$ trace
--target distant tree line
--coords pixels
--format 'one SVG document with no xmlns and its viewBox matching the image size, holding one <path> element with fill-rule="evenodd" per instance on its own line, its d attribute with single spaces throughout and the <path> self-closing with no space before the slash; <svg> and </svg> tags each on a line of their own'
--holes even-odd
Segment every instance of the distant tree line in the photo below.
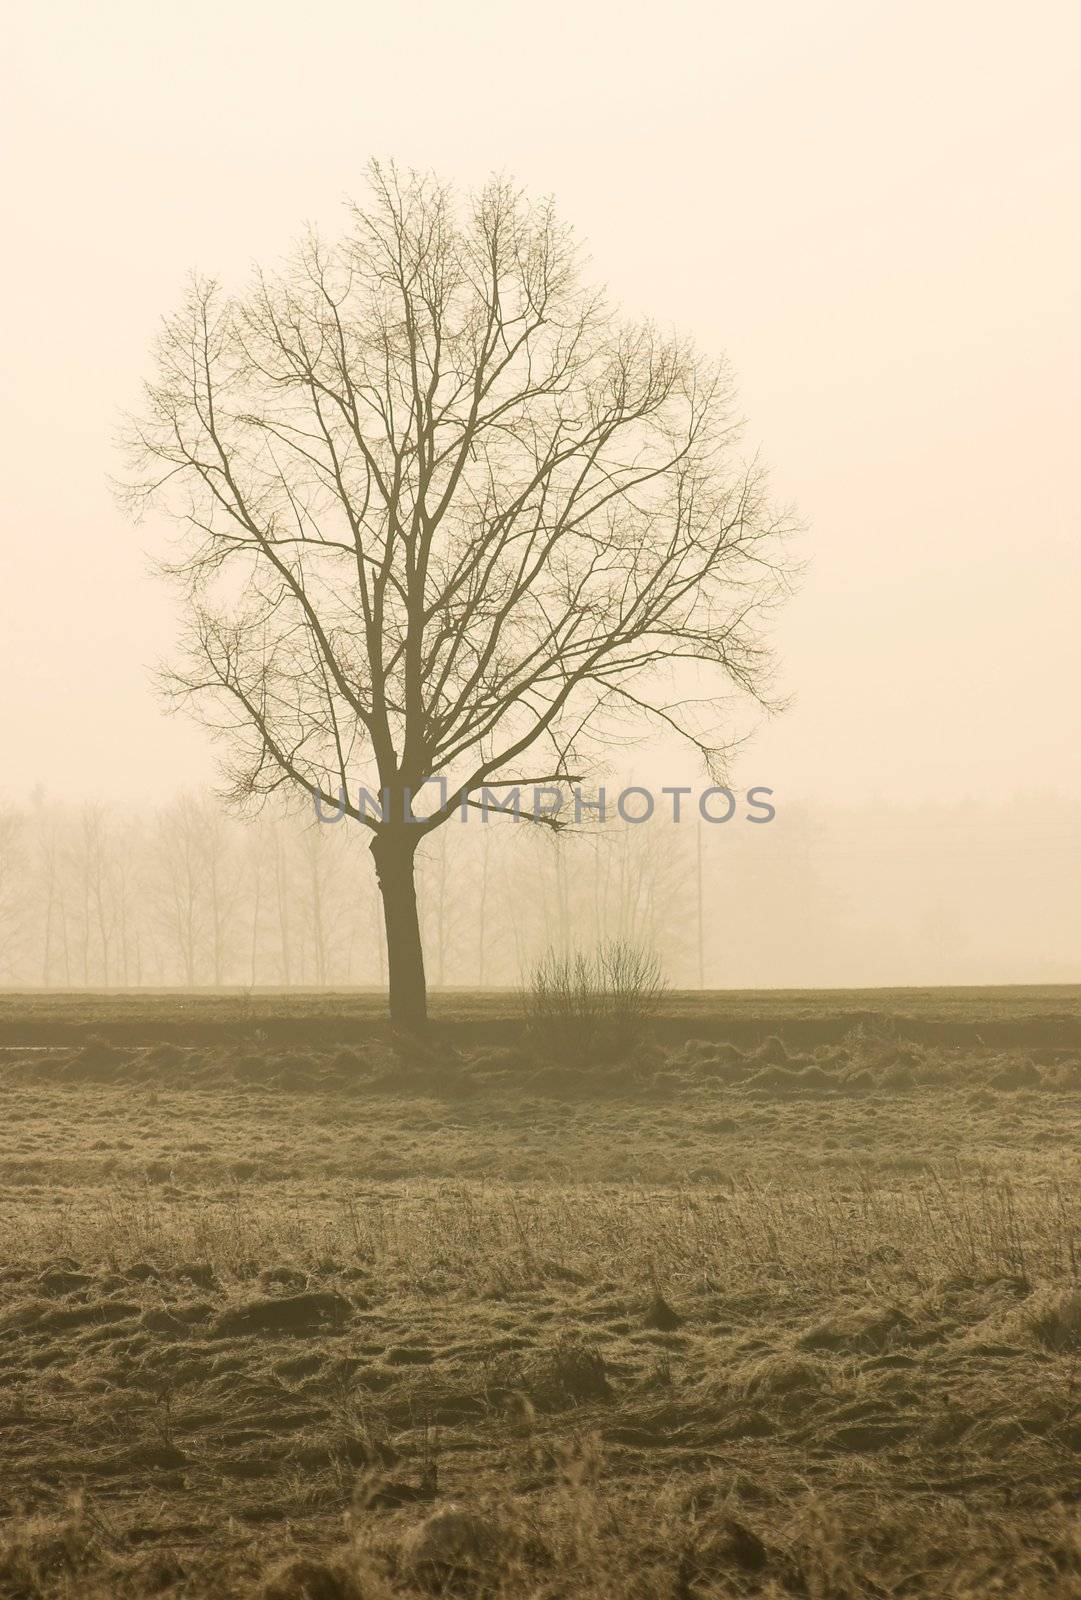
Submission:
<svg viewBox="0 0 1081 1600">
<path fill-rule="evenodd" d="M 350 820 L 319 824 L 311 813 L 265 811 L 241 821 L 210 795 L 186 793 L 151 811 L 93 803 L 71 805 L 35 796 L 27 805 L 0 804 L 0 984 L 48 987 L 267 986 L 386 985 L 385 933 L 365 832 Z M 687 893 L 688 852 L 674 830 L 598 827 L 569 840 L 525 822 L 472 817 L 468 826 L 449 828 L 427 841 L 417 866 L 424 889 L 423 940 L 433 985 L 503 985 L 515 983 L 542 950 L 621 933 L 678 956 L 687 940 L 673 904 Z"/>
<path fill-rule="evenodd" d="M 447 826 L 426 840 L 418 856 L 425 963 L 432 987 L 517 985 L 544 951 L 587 948 L 604 938 L 626 937 L 655 952 L 678 987 L 767 987 L 1081 981 L 1081 804 L 1063 796 L 961 805 L 800 806 L 782 798 L 770 826 L 608 822 L 559 832 L 502 817 Z M 349 819 L 319 826 L 311 813 L 273 810 L 242 820 L 209 794 L 183 793 L 153 808 L 59 801 L 39 792 L 23 803 L 0 800 L 0 985 L 54 988 L 193 986 L 378 986 L 387 983 L 385 932 L 364 831 Z"/>
</svg>

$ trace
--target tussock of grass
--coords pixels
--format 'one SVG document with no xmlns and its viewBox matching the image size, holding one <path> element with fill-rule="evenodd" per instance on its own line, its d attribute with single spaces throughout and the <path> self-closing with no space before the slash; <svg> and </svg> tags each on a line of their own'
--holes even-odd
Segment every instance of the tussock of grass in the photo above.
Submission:
<svg viewBox="0 0 1081 1600">
<path fill-rule="evenodd" d="M 1036 1303 L 1027 1310 L 1026 1321 L 1036 1339 L 1045 1347 L 1056 1352 L 1068 1352 L 1081 1354 L 1081 1286 L 1076 1285 L 1065 1290 L 1052 1289 L 1036 1299 Z"/>
<path fill-rule="evenodd" d="M 829 1386 L 831 1379 L 830 1367 L 824 1362 L 806 1355 L 783 1352 L 772 1352 L 742 1365 L 734 1379 L 737 1389 L 748 1397 L 762 1394 L 782 1395 L 800 1392 L 817 1392 Z"/>
</svg>

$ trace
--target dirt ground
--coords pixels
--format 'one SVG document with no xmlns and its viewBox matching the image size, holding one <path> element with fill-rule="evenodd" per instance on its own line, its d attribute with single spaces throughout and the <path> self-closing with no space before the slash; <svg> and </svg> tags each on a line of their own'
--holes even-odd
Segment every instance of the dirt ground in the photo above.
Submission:
<svg viewBox="0 0 1081 1600">
<path fill-rule="evenodd" d="M 546 1058 L 505 1024 L 487 1043 L 449 1028 L 429 1051 L 406 1050 L 323 999 L 307 1046 L 294 1007 L 285 1032 L 241 1009 L 223 1019 L 212 1003 L 56 1007 L 60 1041 L 44 1049 L 48 1005 L 8 998 L 0 1017 L 0 1462 L 0 1595 L 253 1595 L 279 1600 L 455 1593 L 555 1596 L 1064 1596 L 1081 1594 L 1081 1031 L 1074 997 L 1012 1000 L 941 996 L 870 1016 L 855 1002 L 685 1009 L 624 1062 L 575 1066 Z"/>
</svg>

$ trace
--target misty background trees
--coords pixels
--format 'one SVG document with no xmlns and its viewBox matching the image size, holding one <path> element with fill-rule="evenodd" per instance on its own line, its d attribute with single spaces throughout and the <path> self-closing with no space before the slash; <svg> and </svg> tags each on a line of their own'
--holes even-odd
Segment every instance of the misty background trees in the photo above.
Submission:
<svg viewBox="0 0 1081 1600">
<path fill-rule="evenodd" d="M 698 847 L 701 843 L 702 975 L 708 987 L 904 985 L 925 983 L 1076 982 L 1081 968 L 1081 805 L 1048 795 L 1019 800 L 943 806 L 780 804 L 769 826 L 612 823 L 556 835 L 505 818 L 448 825 L 423 843 L 418 864 L 425 963 L 433 987 L 517 985 L 544 951 L 587 947 L 605 938 L 631 938 L 656 952 L 676 987 L 698 986 Z M 194 986 L 386 986 L 383 924 L 364 833 L 350 820 L 319 826 L 310 815 L 272 811 L 241 821 L 211 795 L 186 793 L 142 807 L 60 799 L 39 791 L 23 801 L 0 801 L 0 984 L 50 988 Z"/>
</svg>

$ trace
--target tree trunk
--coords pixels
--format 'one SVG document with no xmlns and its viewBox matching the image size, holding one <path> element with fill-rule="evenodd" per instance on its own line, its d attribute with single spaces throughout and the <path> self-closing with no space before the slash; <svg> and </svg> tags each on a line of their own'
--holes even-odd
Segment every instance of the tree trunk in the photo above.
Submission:
<svg viewBox="0 0 1081 1600">
<path fill-rule="evenodd" d="M 426 985 L 414 874 L 415 856 L 420 837 L 414 828 L 387 826 L 375 834 L 371 846 L 383 907 L 388 962 L 390 1017 L 394 1025 L 415 1033 L 425 1032 L 427 1025 Z"/>
</svg>

